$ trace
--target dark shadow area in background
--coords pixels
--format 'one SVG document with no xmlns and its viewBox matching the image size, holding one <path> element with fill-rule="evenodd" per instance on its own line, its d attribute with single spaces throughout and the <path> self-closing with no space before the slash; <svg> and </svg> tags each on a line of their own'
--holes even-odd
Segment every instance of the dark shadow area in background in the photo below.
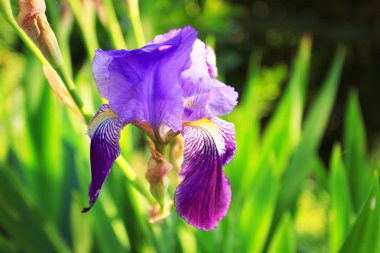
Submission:
<svg viewBox="0 0 380 253">
<path fill-rule="evenodd" d="M 248 10 L 244 18 L 236 19 L 232 35 L 218 51 L 237 51 L 240 59 L 236 60 L 235 67 L 227 71 L 227 83 L 244 84 L 250 54 L 252 50 L 259 49 L 264 51 L 263 64 L 269 66 L 281 62 L 291 63 L 297 49 L 297 38 L 304 33 L 310 33 L 313 37 L 313 46 L 309 80 L 308 101 L 313 99 L 332 60 L 333 53 L 338 43 L 343 42 L 348 46 L 348 51 L 337 98 L 320 151 L 324 161 L 328 161 L 333 143 L 338 140 L 342 140 L 342 126 L 345 122 L 343 117 L 346 106 L 347 95 L 350 88 L 354 88 L 358 90 L 360 100 L 369 142 L 369 150 L 379 143 L 380 131 L 380 84 L 380 1 L 373 0 L 355 1 L 340 1 L 336 0 L 310 1 L 293 0 L 287 1 L 259 1 L 237 0 L 229 3 L 243 5 Z M 237 87 L 243 97 L 245 95 L 241 92 L 244 87 Z"/>
</svg>

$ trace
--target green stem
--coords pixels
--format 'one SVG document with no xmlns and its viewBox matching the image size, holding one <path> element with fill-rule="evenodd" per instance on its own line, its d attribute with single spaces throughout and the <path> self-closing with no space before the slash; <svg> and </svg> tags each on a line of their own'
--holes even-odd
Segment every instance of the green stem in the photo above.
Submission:
<svg viewBox="0 0 380 253">
<path fill-rule="evenodd" d="M 99 48 L 99 45 L 95 31 L 95 24 L 94 7 L 92 1 L 85 1 L 82 5 L 82 1 L 74 0 L 68 0 L 70 6 L 79 25 L 85 44 L 88 56 L 91 60 L 93 58 L 95 50 Z"/>
<path fill-rule="evenodd" d="M 162 144 L 158 142 L 154 142 L 155 147 L 158 152 L 163 156 L 166 161 L 169 161 L 169 159 L 170 145 L 166 143 L 167 144 Z M 157 200 L 159 205 L 160 205 L 160 210 L 163 214 L 164 211 L 166 202 L 168 198 L 167 195 L 167 190 L 166 188 L 165 193 L 163 199 L 159 199 Z M 167 177 L 168 175 L 164 176 Z M 158 134 L 157 136 L 159 136 Z"/>
<path fill-rule="evenodd" d="M 57 73 L 61 78 L 65 86 L 69 92 L 73 100 L 80 111 L 82 115 L 86 121 L 87 125 L 89 123 L 92 117 L 90 113 L 88 113 L 85 109 L 84 103 L 77 89 L 70 76 L 66 70 L 63 65 L 58 67 L 57 66 L 56 72 L 57 70 Z"/>
<path fill-rule="evenodd" d="M 127 49 L 127 48 L 121 29 L 119 22 L 117 21 L 117 17 L 115 13 L 115 10 L 113 5 L 112 0 L 103 0 L 105 11 L 107 18 L 107 27 L 106 27 L 111 37 L 112 42 L 116 50 L 117 49 Z"/>
<path fill-rule="evenodd" d="M 74 84 L 68 74 L 65 70 L 63 66 L 60 66 L 55 69 L 58 75 L 59 75 L 70 94 L 73 100 L 79 109 L 81 113 L 86 120 L 87 124 L 89 121 L 89 115 L 85 110 L 83 101 L 80 96 Z M 12 27 L 23 41 L 33 53 L 40 61 L 44 65 L 49 69 L 54 69 L 47 59 L 44 56 L 40 50 L 23 30 L 20 28 L 15 20 L 7 18 L 8 21 Z"/>
<path fill-rule="evenodd" d="M 130 184 L 134 186 L 146 199 L 151 205 L 153 205 L 157 202 L 155 200 L 144 185 L 138 180 L 136 175 L 133 169 L 132 168 L 123 156 L 119 156 L 119 157 L 116 161 L 116 165 L 120 168 L 125 175 Z"/>
<path fill-rule="evenodd" d="M 127 3 L 129 16 L 133 31 L 137 46 L 140 47 L 144 46 L 146 44 L 143 29 L 141 22 L 139 8 L 139 1 L 137 0 L 126 0 Z"/>
</svg>

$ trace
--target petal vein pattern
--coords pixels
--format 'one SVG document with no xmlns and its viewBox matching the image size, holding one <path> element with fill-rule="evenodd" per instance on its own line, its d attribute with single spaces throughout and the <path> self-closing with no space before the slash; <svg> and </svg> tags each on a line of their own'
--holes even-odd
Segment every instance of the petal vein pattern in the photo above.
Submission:
<svg viewBox="0 0 380 253">
<path fill-rule="evenodd" d="M 211 120 L 218 128 L 220 132 L 224 142 L 224 149 L 222 153 L 222 158 L 223 166 L 228 164 L 232 159 L 233 158 L 236 151 L 236 144 L 235 139 L 236 135 L 234 125 L 231 123 L 216 117 L 213 117 Z"/>
<path fill-rule="evenodd" d="M 88 208 L 83 209 L 82 213 L 89 211 L 97 200 L 99 193 L 106 179 L 115 160 L 120 154 L 119 139 L 120 141 L 120 133 L 125 124 L 109 109 L 108 105 L 102 105 L 97 113 L 90 122 L 89 129 L 89 134 L 91 138 L 90 154 L 92 179 L 89 190 L 90 203 Z"/>
<path fill-rule="evenodd" d="M 177 188 L 175 196 L 175 203 L 178 214 L 186 220 L 190 224 L 200 229 L 207 230 L 212 230 L 226 213 L 230 203 L 231 197 L 230 185 L 222 170 L 223 159 L 222 155 L 225 151 L 225 146 L 222 135 L 216 125 L 210 119 L 203 119 L 198 121 L 186 123 L 182 133 L 184 140 L 184 161 L 182 165 L 180 174 L 182 181 Z"/>
</svg>

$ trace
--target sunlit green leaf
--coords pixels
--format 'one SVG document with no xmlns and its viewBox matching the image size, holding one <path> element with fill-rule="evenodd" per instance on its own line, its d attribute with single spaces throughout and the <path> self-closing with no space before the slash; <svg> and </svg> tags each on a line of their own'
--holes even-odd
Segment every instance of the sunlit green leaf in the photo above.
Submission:
<svg viewBox="0 0 380 253">
<path fill-rule="evenodd" d="M 278 180 L 268 165 L 260 170 L 252 183 L 253 189 L 246 195 L 247 197 L 242 204 L 241 208 L 240 221 L 241 235 L 247 246 L 247 252 L 261 252 L 265 244 L 265 242 L 272 221 L 272 217 L 274 210 L 278 187 Z"/>
<path fill-rule="evenodd" d="M 311 42 L 311 38 L 307 36 L 302 38 L 297 56 L 295 59 L 288 86 L 280 102 L 277 107 L 277 109 L 263 135 L 261 156 L 256 158 L 259 162 L 258 169 L 260 169 L 268 156 L 273 156 L 274 161 L 273 168 L 276 175 L 281 175 L 284 168 L 294 147 L 298 143 L 301 132 L 301 123 L 308 75 L 310 60 Z M 254 176 L 256 170 L 250 168 L 248 175 L 244 177 L 243 186 L 247 186 Z"/>
<path fill-rule="evenodd" d="M 71 220 L 71 231 L 72 235 L 73 245 L 74 252 L 79 253 L 84 253 L 91 252 L 91 248 L 93 241 L 92 221 L 89 216 L 81 213 L 81 211 L 83 208 L 82 203 L 79 198 L 78 194 L 73 194 L 73 199 L 71 205 L 71 214 L 70 212 Z"/>
<path fill-rule="evenodd" d="M 234 114 L 231 114 L 229 119 L 235 124 L 236 138 L 237 145 L 239 149 L 231 163 L 227 168 L 227 174 L 234 189 L 236 186 L 238 189 L 242 185 L 241 181 L 242 175 L 251 174 L 251 170 L 255 170 L 259 155 L 259 139 L 260 125 L 258 112 L 255 103 L 252 99 L 253 94 L 256 92 L 259 80 L 260 66 L 262 55 L 261 51 L 254 51 L 251 57 L 250 64 L 250 71 L 249 71 L 246 83 L 246 91 L 242 98 L 241 104 L 235 109 Z M 233 169 L 235 168 L 240 168 L 240 170 Z M 239 123 L 244 121 L 244 124 Z M 228 168 L 232 168 L 230 171 Z"/>
<path fill-rule="evenodd" d="M 330 251 L 333 252 L 337 252 L 342 245 L 347 235 L 349 227 L 349 223 L 352 213 L 352 208 L 348 180 L 344 164 L 343 164 L 341 151 L 339 145 L 335 145 L 333 151 L 330 164 L 330 168 L 331 172 L 330 179 L 331 206 L 330 213 L 330 229 L 329 233 Z"/>
<path fill-rule="evenodd" d="M 295 248 L 295 244 L 294 231 L 293 233 L 291 218 L 289 213 L 285 213 L 276 231 L 272 240 L 269 248 L 268 253 L 290 253 L 295 252 L 296 246 Z"/>
<path fill-rule="evenodd" d="M 358 216 L 347 237 L 342 247 L 339 252 L 344 253 L 368 253 L 379 252 L 380 244 L 379 238 L 380 228 L 380 209 L 379 184 L 377 176 L 374 176 L 371 181 L 371 190 L 369 195 L 367 199 L 361 209 Z"/>
<path fill-rule="evenodd" d="M 352 91 L 349 94 L 345 117 L 344 140 L 344 144 L 345 154 L 344 158 L 347 170 L 347 175 L 349 176 L 350 190 L 355 211 L 358 211 L 364 201 L 369 189 L 368 184 L 370 177 L 368 166 L 366 160 L 366 135 L 364 125 L 357 93 Z"/>
<path fill-rule="evenodd" d="M 345 51 L 343 47 L 339 47 L 336 54 L 328 74 L 320 91 L 307 115 L 300 143 L 284 176 L 283 182 L 280 187 L 278 199 L 275 213 L 273 226 L 277 224 L 283 212 L 288 209 L 293 209 L 300 189 L 310 170 L 311 160 L 312 162 L 321 141 L 335 98 L 341 71 L 343 66 Z"/>
</svg>

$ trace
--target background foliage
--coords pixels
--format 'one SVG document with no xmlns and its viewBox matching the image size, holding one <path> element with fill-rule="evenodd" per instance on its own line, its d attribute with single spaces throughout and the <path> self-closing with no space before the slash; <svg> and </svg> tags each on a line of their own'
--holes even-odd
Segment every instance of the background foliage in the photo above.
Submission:
<svg viewBox="0 0 380 253">
<path fill-rule="evenodd" d="M 239 106 L 226 118 L 235 123 L 238 149 L 235 158 L 225 169 L 232 186 L 233 198 L 228 214 L 213 232 L 198 231 L 180 219 L 173 208 L 169 217 L 156 225 L 149 223 L 150 202 L 137 191 L 130 175 L 115 166 L 110 175 L 95 207 L 87 214 L 81 214 L 81 209 L 87 205 L 87 191 L 90 180 L 89 143 L 85 124 L 72 112 L 65 107 L 53 92 L 44 76 L 41 64 L 5 19 L 0 18 L 0 92 L 2 99 L 0 112 L 0 252 L 243 252 L 380 252 L 379 170 L 380 166 L 379 149 L 367 150 L 367 137 L 358 92 L 353 88 L 343 99 L 338 91 L 346 58 L 352 56 L 352 46 L 336 45 L 323 71 L 315 71 L 321 76 L 315 77 L 313 59 L 320 59 L 319 51 L 313 51 L 313 33 L 305 35 L 279 28 L 274 24 L 267 25 L 263 42 L 255 38 L 264 28 L 247 30 L 240 20 L 249 20 L 250 11 L 244 3 L 236 4 L 222 0 L 195 1 L 145 0 L 139 3 L 140 13 L 134 1 L 46 0 L 48 19 L 57 37 L 67 70 L 90 111 L 95 112 L 101 102 L 92 77 L 91 62 L 95 49 L 134 48 L 142 45 L 156 34 L 189 24 L 200 30 L 200 37 L 216 49 L 221 79 L 235 86 L 240 91 Z M 133 127 L 127 127 L 122 134 L 122 153 L 135 172 L 144 189 L 148 187 L 144 178 L 148 154 L 144 137 Z M 276 49 L 279 38 L 290 43 L 291 60 L 284 58 L 268 64 L 266 56 Z M 331 114 L 337 106 L 345 108 L 339 118 L 344 118 L 340 133 L 332 136 L 326 144 L 325 134 L 335 119 Z M 261 2 L 255 2 L 254 15 L 266 14 Z M 173 171 L 170 195 L 174 192 L 178 171 Z M 11 1 L 14 16 L 18 13 L 17 1 Z M 343 103 L 335 104 L 337 96 Z M 244 39 L 239 41 L 239 33 Z"/>
</svg>

